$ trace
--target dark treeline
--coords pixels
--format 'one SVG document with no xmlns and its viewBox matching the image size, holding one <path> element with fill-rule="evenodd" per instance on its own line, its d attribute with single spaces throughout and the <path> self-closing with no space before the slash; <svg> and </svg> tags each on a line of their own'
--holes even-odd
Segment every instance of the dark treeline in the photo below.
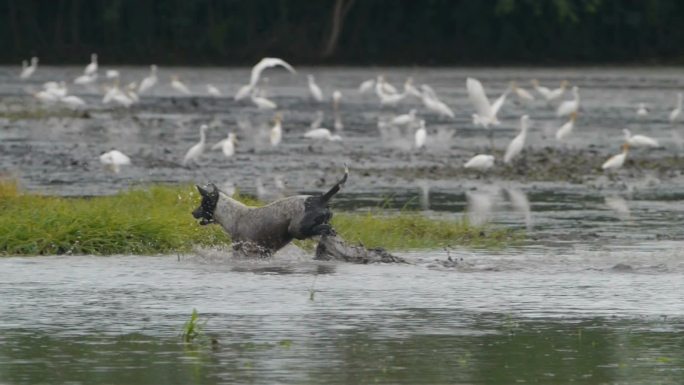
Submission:
<svg viewBox="0 0 684 385">
<path fill-rule="evenodd" d="M 684 1 L 680 0 L 107 0 L 0 0 L 0 61 L 12 64 L 36 54 L 45 63 L 84 63 L 92 52 L 97 52 L 103 62 L 141 64 L 153 62 L 167 64 L 251 64 L 263 56 L 281 56 L 297 63 L 328 64 L 400 64 L 405 65 L 492 64 L 668 63 L 684 63 Z"/>
</svg>

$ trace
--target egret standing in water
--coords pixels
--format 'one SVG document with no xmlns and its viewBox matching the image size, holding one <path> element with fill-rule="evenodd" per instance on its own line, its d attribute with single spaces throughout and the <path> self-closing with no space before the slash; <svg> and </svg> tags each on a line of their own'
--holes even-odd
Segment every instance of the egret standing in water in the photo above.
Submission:
<svg viewBox="0 0 684 385">
<path fill-rule="evenodd" d="M 120 171 L 120 167 L 124 165 L 130 165 L 131 161 L 129 157 L 117 150 L 111 150 L 111 151 L 104 153 L 100 155 L 100 162 L 113 172 L 118 174 Z"/>
<path fill-rule="evenodd" d="M 659 147 L 658 141 L 650 137 L 642 135 L 631 135 L 631 131 L 627 129 L 623 129 L 624 134 L 626 143 L 631 147 L 638 148 L 655 148 Z"/>
<path fill-rule="evenodd" d="M 560 141 L 566 138 L 573 131 L 575 123 L 577 117 L 577 113 L 575 112 L 570 115 L 570 120 L 561 126 L 558 130 L 555 135 L 556 139 Z"/>
<path fill-rule="evenodd" d="M 20 74 L 20 78 L 23 79 L 27 79 L 31 77 L 34 73 L 36 70 L 38 66 L 38 58 L 36 57 L 32 57 L 31 60 L 31 64 L 27 66 L 27 62 L 25 60 L 22 64 L 22 71 Z"/>
<path fill-rule="evenodd" d="M 375 79 L 370 79 L 361 83 L 359 87 L 359 93 L 363 94 L 367 92 L 372 90 L 375 84 Z"/>
<path fill-rule="evenodd" d="M 504 157 L 504 163 L 508 164 L 515 157 L 521 152 L 524 146 L 529 124 L 529 115 L 523 115 L 520 120 L 521 131 L 519 135 L 514 138 L 510 143 L 507 148 Z"/>
<path fill-rule="evenodd" d="M 515 92 L 518 97 L 519 98 L 525 101 L 534 101 L 535 99 L 533 95 L 531 94 L 526 90 L 522 88 L 517 85 L 517 82 L 513 81 L 510 85 L 512 91 Z"/>
<path fill-rule="evenodd" d="M 601 167 L 604 170 L 608 170 L 617 169 L 622 167 L 625 161 L 629 148 L 629 144 L 625 143 L 622 147 L 622 152 L 609 158 Z"/>
<path fill-rule="evenodd" d="M 191 93 L 187 86 L 182 82 L 180 80 L 179 76 L 175 75 L 171 75 L 171 86 L 177 91 L 181 93 L 186 95 L 190 95 Z"/>
<path fill-rule="evenodd" d="M 200 127 L 200 141 L 189 149 L 185 155 L 183 161 L 183 166 L 187 166 L 191 163 L 195 163 L 194 164 L 199 166 L 198 159 L 203 153 L 205 149 L 206 145 L 206 130 L 210 127 L 203 123 Z"/>
<path fill-rule="evenodd" d="M 235 153 L 235 145 L 237 142 L 236 135 L 231 131 L 226 138 L 213 145 L 211 149 L 216 150 L 221 149 L 223 153 L 226 157 L 232 157 Z"/>
<path fill-rule="evenodd" d="M 675 109 L 672 110 L 669 116 L 669 120 L 671 124 L 674 124 L 676 120 L 680 117 L 682 108 L 682 93 L 678 93 L 677 96 L 677 100 L 676 104 Z"/>
<path fill-rule="evenodd" d="M 342 140 L 342 136 L 333 134 L 326 128 L 318 128 L 307 131 L 304 135 L 305 138 L 317 140 L 338 141 Z"/>
<path fill-rule="evenodd" d="M 465 163 L 464 168 L 477 170 L 480 171 L 485 171 L 493 167 L 495 159 L 493 155 L 483 154 L 478 154 Z"/>
<path fill-rule="evenodd" d="M 313 99 L 318 102 L 322 102 L 323 100 L 323 94 L 319 86 L 316 84 L 315 79 L 313 75 L 309 74 L 307 77 L 308 81 L 308 85 L 310 93 Z"/>
<path fill-rule="evenodd" d="M 263 110 L 272 110 L 277 108 L 277 104 L 274 102 L 264 97 L 259 96 L 258 88 L 253 88 L 252 91 L 251 98 L 252 102 L 256 105 L 258 109 Z"/>
<path fill-rule="evenodd" d="M 281 124 L 282 117 L 280 113 L 276 114 L 274 119 L 275 123 L 270 132 L 270 143 L 272 147 L 276 147 L 281 143 L 282 139 L 282 122 Z"/>
<path fill-rule="evenodd" d="M 207 92 L 210 96 L 217 97 L 223 96 L 220 90 L 215 86 L 211 84 L 207 84 L 206 86 Z"/>
<path fill-rule="evenodd" d="M 572 88 L 573 100 L 567 100 L 562 102 L 559 106 L 556 113 L 557 116 L 560 117 L 566 116 L 578 112 L 580 103 L 579 89 L 576 85 Z"/>
<path fill-rule="evenodd" d="M 138 89 L 138 93 L 141 94 L 145 92 L 155 86 L 158 80 L 157 75 L 157 66 L 153 64 L 150 67 L 150 74 L 142 80 Z"/>
<path fill-rule="evenodd" d="M 419 127 L 416 131 L 414 135 L 414 142 L 416 149 L 420 149 L 424 147 L 426 143 L 427 136 L 427 132 L 425 124 L 425 120 L 420 120 L 419 123 Z"/>
<path fill-rule="evenodd" d="M 84 75 L 92 75 L 96 73 L 98 69 L 98 58 L 97 54 L 93 53 L 92 55 L 91 53 L 91 62 L 85 67 L 84 71 Z"/>
<path fill-rule="evenodd" d="M 643 103 L 639 103 L 638 105 L 637 112 L 637 116 L 642 117 L 647 116 L 648 114 L 648 109 L 647 109 L 645 104 Z"/>
<path fill-rule="evenodd" d="M 333 101 L 334 121 L 334 129 L 338 131 L 343 129 L 345 125 L 343 125 L 339 108 L 342 97 L 342 93 L 338 90 L 334 90 L 332 97 Z"/>
</svg>

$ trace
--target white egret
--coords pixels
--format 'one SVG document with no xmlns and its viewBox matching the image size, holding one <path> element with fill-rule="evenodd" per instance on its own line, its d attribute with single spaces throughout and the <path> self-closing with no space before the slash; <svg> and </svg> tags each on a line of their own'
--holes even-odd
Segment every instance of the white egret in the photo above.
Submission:
<svg viewBox="0 0 684 385">
<path fill-rule="evenodd" d="M 332 134 L 327 128 L 318 128 L 307 131 L 304 135 L 305 138 L 317 140 L 340 141 L 342 140 L 341 136 Z"/>
<path fill-rule="evenodd" d="M 183 83 L 177 75 L 172 75 L 171 78 L 171 87 L 175 89 L 177 91 L 181 93 L 186 95 L 190 95 L 191 93 L 187 86 Z"/>
<path fill-rule="evenodd" d="M 682 93 L 678 93 L 677 96 L 677 100 L 676 104 L 675 109 L 672 110 L 669 116 L 669 120 L 671 124 L 675 124 L 673 123 L 680 117 L 682 108 Z"/>
<path fill-rule="evenodd" d="M 235 133 L 230 132 L 227 138 L 224 139 L 215 144 L 211 148 L 211 150 L 216 150 L 221 149 L 223 153 L 226 157 L 232 157 L 235 153 L 235 145 L 237 141 Z"/>
<path fill-rule="evenodd" d="M 68 89 L 66 83 L 63 81 L 58 83 L 54 82 L 48 82 L 43 85 L 44 86 L 44 90 L 54 95 L 59 98 L 62 98 L 68 95 Z"/>
<path fill-rule="evenodd" d="M 52 93 L 46 90 L 42 90 L 33 94 L 33 95 L 39 102 L 50 104 L 59 101 L 60 97 L 59 97 Z"/>
<path fill-rule="evenodd" d="M 334 111 L 338 111 L 339 109 L 339 105 L 342 99 L 342 94 L 339 90 L 335 90 L 333 93 L 332 97 L 333 101 L 333 107 Z"/>
<path fill-rule="evenodd" d="M 125 107 L 130 107 L 135 101 L 125 93 L 119 89 L 118 79 L 112 87 L 106 87 L 106 92 L 103 98 L 102 103 L 107 104 L 113 101 Z"/>
<path fill-rule="evenodd" d="M 405 82 L 404 85 L 404 92 L 410 95 L 414 96 L 418 98 L 422 98 L 422 93 L 414 86 L 413 85 L 413 79 L 412 77 L 408 77 Z"/>
<path fill-rule="evenodd" d="M 95 83 L 97 79 L 98 75 L 97 73 L 93 73 L 91 74 L 85 74 L 78 77 L 74 80 L 75 85 L 76 84 L 83 85 L 89 85 Z"/>
<path fill-rule="evenodd" d="M 359 93 L 363 94 L 373 89 L 373 88 L 375 84 L 375 79 L 370 79 L 361 83 L 359 87 Z"/>
<path fill-rule="evenodd" d="M 416 131 L 414 135 L 414 143 L 416 148 L 419 149 L 423 148 L 425 146 L 427 137 L 427 131 L 425 125 L 425 121 L 420 119 L 419 123 L 419 127 Z"/>
<path fill-rule="evenodd" d="M 316 112 L 316 117 L 314 121 L 310 124 L 310 128 L 313 129 L 319 128 L 323 122 L 324 118 L 324 112 L 319 110 L 319 111 Z"/>
<path fill-rule="evenodd" d="M 625 161 L 629 148 L 629 144 L 625 143 L 622 147 L 622 152 L 609 158 L 601 167 L 604 170 L 608 170 L 621 168 Z"/>
<path fill-rule="evenodd" d="M 323 95 L 321 90 L 319 86 L 315 83 L 315 79 L 313 75 L 309 74 L 310 75 L 307 75 L 309 91 L 314 100 L 318 102 L 322 102 L 323 100 Z"/>
<path fill-rule="evenodd" d="M 252 91 L 251 98 L 252 102 L 256 105 L 258 109 L 263 110 L 272 110 L 277 108 L 277 104 L 269 99 L 259 96 L 258 95 L 258 89 L 254 88 Z"/>
<path fill-rule="evenodd" d="M 101 154 L 99 159 L 102 164 L 109 169 L 115 173 L 120 173 L 120 167 L 126 165 L 130 165 L 131 161 L 129 157 L 121 152 L 117 150 L 111 150 L 111 151 Z"/>
<path fill-rule="evenodd" d="M 398 90 L 391 84 L 385 80 L 384 76 L 380 76 L 381 82 L 380 81 L 382 91 L 386 94 L 398 94 Z"/>
<path fill-rule="evenodd" d="M 38 66 L 38 58 L 36 57 L 32 57 L 31 60 L 31 64 L 27 65 L 26 61 L 23 62 L 22 68 L 22 72 L 20 73 L 20 77 L 21 79 L 25 79 L 29 78 L 33 75 L 36 70 Z"/>
<path fill-rule="evenodd" d="M 141 94 L 145 92 L 155 86 L 158 80 L 157 75 L 157 66 L 153 64 L 150 67 L 150 74 L 142 80 L 138 89 L 138 93 Z"/>
<path fill-rule="evenodd" d="M 559 105 L 555 114 L 559 117 L 570 115 L 574 112 L 578 112 L 580 103 L 579 89 L 577 86 L 573 86 L 572 91 L 573 96 L 573 100 L 568 100 L 564 101 Z"/>
<path fill-rule="evenodd" d="M 276 147 L 281 143 L 282 139 L 282 122 L 281 124 L 282 117 L 280 114 L 276 114 L 274 119 L 275 123 L 270 132 L 270 143 L 272 147 Z"/>
<path fill-rule="evenodd" d="M 414 122 L 416 118 L 416 109 L 411 109 L 408 114 L 404 114 L 394 117 L 390 122 L 392 125 L 397 126 L 405 126 L 410 124 Z"/>
<path fill-rule="evenodd" d="M 504 163 L 508 164 L 515 157 L 522 151 L 526 139 L 529 123 L 529 115 L 523 115 L 520 120 L 521 132 L 511 141 L 506 150 L 504 157 Z"/>
<path fill-rule="evenodd" d="M 83 107 L 86 105 L 85 101 L 81 98 L 77 96 L 72 95 L 68 95 L 68 96 L 63 97 L 59 100 L 66 105 L 71 108 L 78 108 Z"/>
<path fill-rule="evenodd" d="M 439 99 L 432 88 L 425 84 L 420 87 L 423 91 L 421 95 L 422 100 L 425 107 L 430 110 L 438 114 L 454 118 L 455 116 L 454 112 L 444 103 Z"/>
<path fill-rule="evenodd" d="M 642 147 L 650 148 L 654 148 L 659 147 L 658 141 L 650 137 L 642 135 L 631 135 L 631 131 L 627 129 L 623 129 L 624 134 L 626 143 L 628 143 L 630 147 L 638 148 Z"/>
<path fill-rule="evenodd" d="M 210 96 L 217 97 L 223 96 L 220 90 L 215 86 L 211 84 L 207 84 L 206 86 L 207 92 Z"/>
<path fill-rule="evenodd" d="M 183 166 L 188 166 L 191 162 L 198 165 L 198 159 L 203 153 L 205 149 L 206 145 L 206 132 L 209 128 L 209 126 L 203 123 L 200 127 L 200 141 L 194 145 L 187 151 L 182 162 Z"/>
<path fill-rule="evenodd" d="M 568 84 L 566 80 L 561 81 L 560 87 L 556 89 L 552 90 L 546 87 L 541 86 L 537 80 L 533 79 L 531 82 L 535 90 L 542 95 L 547 102 L 552 102 L 558 99 L 563 95 Z"/>
<path fill-rule="evenodd" d="M 344 124 L 342 122 L 341 117 L 339 113 L 336 113 L 334 119 L 334 129 L 338 131 L 343 129 L 344 128 Z"/>
<path fill-rule="evenodd" d="M 136 82 L 135 81 L 128 84 L 123 92 L 124 92 L 127 97 L 134 102 L 138 102 L 139 101 L 139 97 L 136 91 L 138 87 Z"/>
<path fill-rule="evenodd" d="M 495 159 L 493 155 L 483 154 L 478 154 L 465 163 L 464 168 L 477 170 L 480 171 L 485 171 L 493 167 Z"/>
<path fill-rule="evenodd" d="M 269 58 L 267 57 L 258 62 L 252 69 L 251 72 L 250 83 L 246 85 L 241 87 L 238 91 L 235 96 L 235 100 L 240 100 L 250 95 L 253 88 L 255 88 L 259 81 L 261 74 L 265 69 L 277 66 L 282 66 L 290 72 L 294 74 L 296 73 L 295 69 L 289 64 L 283 60 L 278 58 Z"/>
<path fill-rule="evenodd" d="M 523 100 L 527 101 L 531 101 L 535 100 L 534 96 L 526 90 L 522 88 L 517 85 L 517 82 L 514 81 L 510 83 L 510 86 L 513 92 L 515 92 L 518 97 Z"/>
<path fill-rule="evenodd" d="M 575 112 L 570 114 L 570 120 L 561 126 L 557 131 L 555 135 L 556 139 L 560 141 L 566 138 L 573 131 L 575 123 L 577 117 L 577 113 Z"/>
<path fill-rule="evenodd" d="M 648 114 L 648 109 L 647 109 L 645 104 L 643 103 L 639 103 L 638 105 L 637 112 L 637 116 L 641 117 L 649 115 Z"/>
<path fill-rule="evenodd" d="M 98 69 L 98 59 L 97 54 L 93 53 L 92 55 L 91 53 L 91 62 L 85 67 L 84 71 L 84 75 L 92 75 L 96 73 Z"/>
<path fill-rule="evenodd" d="M 490 103 L 485 93 L 483 86 L 479 80 L 472 78 L 467 78 L 466 83 L 469 98 L 476 111 L 473 115 L 473 121 L 475 125 L 481 125 L 487 129 L 490 125 L 498 125 L 499 122 L 496 116 L 498 110 L 501 106 L 500 105 L 495 109 Z"/>
<path fill-rule="evenodd" d="M 111 69 L 106 71 L 105 76 L 106 78 L 111 79 L 119 78 L 120 77 L 120 73 L 119 71 L 114 69 Z"/>
</svg>

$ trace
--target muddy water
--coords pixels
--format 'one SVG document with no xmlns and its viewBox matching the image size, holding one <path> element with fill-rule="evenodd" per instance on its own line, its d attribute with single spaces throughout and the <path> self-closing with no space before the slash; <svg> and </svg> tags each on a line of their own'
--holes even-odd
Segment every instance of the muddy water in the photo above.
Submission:
<svg viewBox="0 0 684 385">
<path fill-rule="evenodd" d="M 533 248 L 520 252 L 480 253 L 454 250 L 451 257 L 461 261 L 458 268 L 445 268 L 433 260 L 445 260 L 443 253 L 407 255 L 416 265 L 399 266 L 316 264 L 293 252 L 286 252 L 269 262 L 239 262 L 223 260 L 216 252 L 177 257 L 86 257 L 8 258 L 0 260 L 0 311 L 0 380 L 4 383 L 371 383 L 502 383 L 526 382 L 595 384 L 600 383 L 680 383 L 684 370 L 681 349 L 684 342 L 684 265 L 674 244 L 651 245 L 661 249 L 655 253 L 629 248 L 607 252 L 585 250 L 562 252 Z M 206 338 L 184 345 L 178 336 L 193 307 L 200 313 Z"/>
<path fill-rule="evenodd" d="M 414 263 L 400 266 L 356 266 L 312 262 L 307 254 L 290 248 L 270 261 L 249 262 L 228 260 L 220 252 L 199 250 L 191 255 L 159 257 L 79 257 L 3 258 L 0 267 L 0 383 L 128 383 L 480 383 L 679 384 L 684 374 L 684 258 L 684 216 L 680 128 L 666 121 L 676 93 L 684 88 L 682 71 L 666 69 L 562 69 L 546 70 L 300 69 L 301 73 L 314 73 L 328 96 L 335 87 L 342 91 L 343 143 L 308 143 L 302 136 L 319 109 L 325 112 L 324 128 L 333 126 L 331 105 L 317 105 L 305 98 L 305 79 L 280 72 L 270 74 L 269 92 L 282 109 L 285 131 L 282 145 L 274 149 L 265 144 L 273 114 L 259 111 L 249 104 L 204 96 L 204 84 L 210 82 L 231 96 L 247 76 L 248 70 L 162 69 L 162 84 L 170 73 L 179 73 L 196 95 L 180 98 L 164 83 L 130 110 L 102 106 L 96 89 L 70 87 L 90 104 L 86 114 L 44 108 L 24 95 L 45 81 L 76 77 L 78 68 L 42 68 L 28 84 L 15 80 L 15 69 L 0 68 L 0 93 L 3 115 L 0 119 L 0 170 L 18 178 L 28 190 L 63 195 L 98 195 L 149 182 L 224 182 L 253 194 L 258 176 L 274 198 L 275 178 L 284 181 L 288 192 L 318 192 L 335 179 L 343 162 L 352 164 L 352 177 L 336 203 L 338 209 L 365 210 L 375 208 L 423 210 L 427 215 L 524 228 L 529 238 L 524 246 L 495 251 L 463 250 L 400 253 Z M 486 133 L 469 125 L 471 111 L 463 85 L 467 75 L 481 78 L 492 96 L 502 91 L 513 77 L 525 85 L 532 77 L 552 86 L 565 79 L 580 86 L 584 108 L 574 134 L 566 145 L 554 142 L 553 133 L 562 123 L 544 103 L 505 105 L 501 113 L 503 125 L 495 131 L 496 155 L 517 132 L 517 118 L 527 112 L 534 122 L 525 159 L 513 167 L 499 166 L 489 177 L 464 172 L 459 166 L 473 154 L 490 151 Z M 458 115 L 452 122 L 426 113 L 415 99 L 394 108 L 380 108 L 375 98 L 354 93 L 359 82 L 382 71 L 396 84 L 412 74 L 417 83 L 430 83 Z M 430 130 L 427 152 L 406 150 L 406 141 L 383 141 L 376 127 L 377 119 L 418 107 Z M 207 153 L 198 169 L 179 166 L 184 152 L 198 140 L 197 126 L 214 120 L 218 127 L 208 132 L 211 144 L 235 129 L 240 139 L 235 157 L 226 160 L 218 153 Z M 598 165 L 617 150 L 624 128 L 661 139 L 663 149 L 632 152 L 624 170 L 604 176 Z M 134 165 L 117 174 L 105 173 L 97 156 L 112 147 L 131 155 Z M 182 343 L 179 334 L 195 307 L 204 323 L 205 336 L 192 344 Z M 145 68 L 121 68 L 125 82 L 144 77 Z M 636 119 L 635 104 L 649 103 L 649 117 Z M 23 113 L 43 116 L 17 119 Z"/>
</svg>

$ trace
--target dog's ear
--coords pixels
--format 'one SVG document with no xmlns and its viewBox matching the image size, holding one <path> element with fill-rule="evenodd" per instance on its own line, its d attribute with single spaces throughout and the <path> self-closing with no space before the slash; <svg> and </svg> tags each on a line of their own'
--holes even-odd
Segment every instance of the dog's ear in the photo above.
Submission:
<svg viewBox="0 0 684 385">
<path fill-rule="evenodd" d="M 196 187 L 199 192 L 202 197 L 203 195 L 203 197 L 208 195 L 208 191 L 207 191 L 199 185 L 196 185 Z"/>
<path fill-rule="evenodd" d="M 211 190 L 208 192 L 212 195 L 217 195 L 219 191 L 215 184 L 211 183 L 210 183 L 206 186 Z"/>
</svg>

